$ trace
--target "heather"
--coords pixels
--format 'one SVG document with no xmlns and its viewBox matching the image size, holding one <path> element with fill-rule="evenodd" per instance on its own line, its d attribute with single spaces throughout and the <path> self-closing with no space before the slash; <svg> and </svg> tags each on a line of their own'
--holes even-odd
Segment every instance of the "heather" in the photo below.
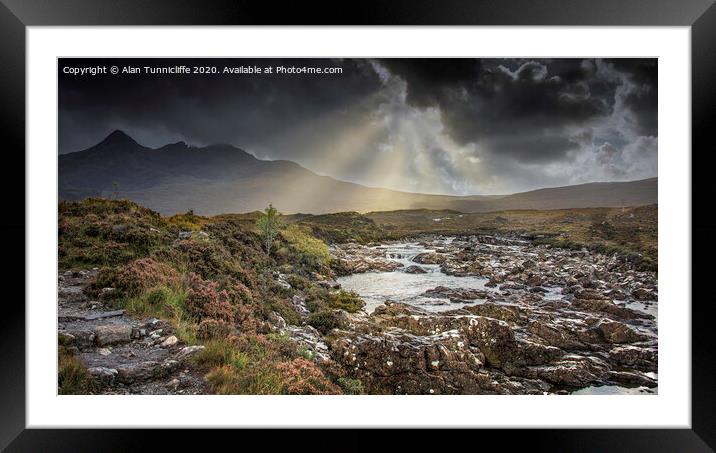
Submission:
<svg viewBox="0 0 716 453">
<path fill-rule="evenodd" d="M 90 295 L 134 316 L 167 320 L 178 339 L 188 345 L 201 345 L 205 348 L 193 360 L 203 370 L 210 389 L 216 393 L 342 393 L 337 378 L 324 371 L 316 361 L 305 359 L 306 353 L 290 340 L 276 332 L 276 320 L 293 325 L 305 323 L 290 302 L 298 294 L 310 294 L 315 313 L 331 313 L 341 309 L 356 311 L 361 303 L 357 296 L 320 287 L 314 281 L 316 276 L 332 277 L 328 247 L 325 242 L 311 235 L 307 226 L 276 224 L 281 227 L 267 240 L 256 222 L 247 222 L 245 216 L 204 217 L 189 213 L 165 217 L 125 200 L 88 199 L 80 202 L 61 203 L 59 209 L 59 253 L 61 270 L 91 266 L 98 268 L 97 276 L 85 291 Z M 85 388 L 83 374 L 71 357 L 62 356 L 67 365 L 61 376 L 64 388 Z M 282 284 L 287 279 L 299 285 Z"/>
</svg>

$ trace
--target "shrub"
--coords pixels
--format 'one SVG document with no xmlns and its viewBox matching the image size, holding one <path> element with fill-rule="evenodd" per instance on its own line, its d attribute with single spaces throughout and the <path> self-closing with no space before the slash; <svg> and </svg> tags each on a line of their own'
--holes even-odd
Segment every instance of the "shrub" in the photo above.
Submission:
<svg viewBox="0 0 716 453">
<path fill-rule="evenodd" d="M 352 313 L 357 312 L 363 308 L 365 304 L 363 300 L 353 291 L 348 292 L 343 290 L 341 290 L 335 293 L 331 293 L 329 303 L 330 308 L 342 309 Z"/>
<path fill-rule="evenodd" d="M 205 348 L 194 356 L 194 360 L 197 365 L 208 368 L 215 367 L 219 367 L 233 363 L 237 356 L 237 352 L 234 337 L 227 337 L 225 338 L 219 338 L 209 341 L 204 344 Z"/>
<path fill-rule="evenodd" d="M 247 394 L 251 395 L 270 394 L 282 394 L 281 374 L 272 364 L 260 363 L 261 364 L 245 363 L 238 367 L 235 365 L 229 365 L 218 368 L 210 372 L 206 377 L 208 383 L 214 394 Z"/>
<path fill-rule="evenodd" d="M 159 285 L 137 296 L 123 299 L 118 303 L 131 314 L 161 318 L 171 318 L 177 320 L 181 320 L 186 316 L 185 305 L 187 297 L 187 293 L 181 289 L 168 287 L 163 285 Z"/>
<path fill-rule="evenodd" d="M 226 290 L 218 290 L 218 282 L 207 281 L 195 274 L 190 275 L 190 286 L 186 301 L 186 308 L 189 313 L 199 319 L 210 318 L 222 320 L 230 323 L 234 323 L 234 308 L 232 307 L 230 295 Z"/>
<path fill-rule="evenodd" d="M 342 393 L 339 387 L 326 378 L 318 367 L 311 361 L 301 358 L 297 358 L 289 362 L 284 362 L 276 365 L 281 374 L 283 394 L 305 395 L 310 394 L 314 395 L 337 394 Z"/>
<path fill-rule="evenodd" d="M 114 291 L 115 297 L 128 296 L 137 296 L 146 291 L 157 286 L 171 287 L 176 288 L 181 286 L 181 276 L 177 270 L 165 263 L 159 262 L 151 258 L 142 258 L 133 261 L 126 265 L 116 268 L 105 268 L 101 270 L 95 281 L 91 286 L 90 291 L 97 292 L 105 287 L 113 287 L 118 291 Z"/>
<path fill-rule="evenodd" d="M 354 379 L 346 377 L 340 377 L 337 382 L 343 390 L 345 394 L 354 395 L 363 394 L 365 391 L 364 387 L 362 383 L 359 379 Z"/>
<path fill-rule="evenodd" d="M 341 327 L 341 323 L 338 317 L 334 311 L 326 309 L 323 309 L 311 314 L 308 319 L 307 323 L 315 328 L 324 335 L 328 334 L 332 329 Z"/>
<path fill-rule="evenodd" d="M 198 326 L 193 322 L 184 320 L 180 318 L 174 320 L 175 328 L 175 334 L 180 341 L 188 345 L 193 345 L 197 344 L 198 340 Z"/>
<path fill-rule="evenodd" d="M 187 239 L 179 241 L 172 247 L 158 252 L 157 256 L 182 268 L 189 272 L 195 273 L 206 279 L 212 279 L 232 277 L 250 287 L 254 284 L 248 272 L 244 270 L 239 263 L 226 248 L 215 242 L 208 240 Z"/>
<path fill-rule="evenodd" d="M 202 339 L 206 340 L 217 339 L 226 337 L 235 332 L 235 328 L 230 324 L 223 320 L 211 319 L 204 319 L 198 324 L 197 336 Z"/>
<path fill-rule="evenodd" d="M 325 242 L 312 236 L 307 228 L 296 225 L 291 225 L 283 230 L 281 234 L 291 248 L 298 256 L 300 263 L 311 267 L 322 266 L 327 266 L 330 262 L 330 254 L 329 249 Z"/>
<path fill-rule="evenodd" d="M 61 269 L 76 267 L 117 265 L 144 256 L 169 241 L 169 235 L 161 230 L 162 221 L 159 214 L 125 200 L 118 201 L 97 199 L 88 199 L 78 202 L 61 202 L 58 206 L 58 245 L 59 265 Z"/>
<path fill-rule="evenodd" d="M 68 351 L 64 346 L 60 346 L 58 350 L 58 393 L 62 395 L 75 394 L 91 394 L 96 388 L 96 384 L 85 367 L 75 355 Z"/>
</svg>

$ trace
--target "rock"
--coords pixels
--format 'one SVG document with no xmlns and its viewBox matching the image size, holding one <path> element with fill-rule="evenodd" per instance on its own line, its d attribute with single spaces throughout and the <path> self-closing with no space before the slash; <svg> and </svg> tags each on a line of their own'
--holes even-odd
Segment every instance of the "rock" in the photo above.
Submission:
<svg viewBox="0 0 716 453">
<path fill-rule="evenodd" d="M 58 331 L 58 340 L 59 344 L 67 346 L 71 345 L 75 343 L 76 337 L 73 335 L 69 333 L 62 331 Z"/>
<path fill-rule="evenodd" d="M 276 312 L 272 312 L 271 316 L 269 317 L 269 321 L 272 325 L 272 329 L 277 329 L 279 330 L 284 328 L 287 326 L 287 322 L 285 320 L 280 314 Z"/>
<path fill-rule="evenodd" d="M 653 319 L 652 315 L 616 305 L 611 300 L 601 300 L 591 299 L 587 300 L 583 299 L 574 299 L 571 304 L 573 308 L 593 312 L 609 314 L 616 318 L 625 320 L 640 319 Z"/>
<path fill-rule="evenodd" d="M 493 367 L 502 368 L 517 361 L 517 343 L 513 331 L 506 322 L 486 317 L 477 316 L 470 319 L 468 327 L 464 329 L 467 338 L 471 345 L 478 347 L 485 356 L 488 364 Z"/>
<path fill-rule="evenodd" d="M 638 300 L 656 300 L 657 296 L 654 292 L 644 288 L 639 287 L 635 289 L 631 292 L 632 297 Z"/>
<path fill-rule="evenodd" d="M 132 326 L 125 324 L 119 324 L 115 325 L 104 325 L 95 327 L 94 331 L 96 344 L 100 346 L 129 342 L 131 340 Z"/>
<path fill-rule="evenodd" d="M 556 347 L 546 345 L 526 340 L 520 340 L 518 343 L 518 365 L 540 365 L 552 362 L 566 354 L 562 350 Z"/>
<path fill-rule="evenodd" d="M 531 322 L 527 328 L 528 332 L 541 338 L 549 345 L 560 348 L 572 350 L 577 349 L 584 349 L 585 345 L 577 338 L 568 331 L 559 328 L 544 321 L 537 320 Z"/>
<path fill-rule="evenodd" d="M 158 377 L 163 373 L 163 369 L 159 363 L 155 361 L 145 361 L 142 362 L 124 365 L 117 367 L 117 374 L 116 378 L 117 382 L 124 384 L 132 384 L 132 383 L 144 381 Z"/>
<path fill-rule="evenodd" d="M 609 358 L 619 365 L 633 367 L 637 369 L 648 371 L 657 371 L 658 355 L 656 350 L 647 349 L 628 345 L 616 346 L 609 351 Z"/>
<path fill-rule="evenodd" d="M 611 371 L 609 375 L 609 379 L 619 384 L 632 385 L 651 387 L 655 387 L 657 384 L 655 380 L 641 373 L 635 372 Z"/>
<path fill-rule="evenodd" d="M 523 324 L 526 322 L 526 318 L 517 304 L 503 304 L 485 303 L 470 306 L 466 306 L 462 309 L 472 314 L 482 316 L 493 318 L 516 324 Z"/>
<path fill-rule="evenodd" d="M 108 299 L 112 298 L 116 291 L 116 289 L 111 287 L 105 287 L 100 290 L 99 297 L 102 299 Z"/>
<path fill-rule="evenodd" d="M 432 336 L 416 336 L 399 329 L 392 329 L 380 335 L 365 335 L 342 332 L 331 344 L 331 350 L 335 359 L 351 370 L 351 374 L 360 378 L 370 393 L 399 394 L 428 394 L 431 388 L 436 394 L 457 393 L 500 393 L 499 384 L 495 382 L 487 375 L 479 372 L 483 364 L 480 356 L 475 354 L 463 339 L 458 331 L 454 331 Z"/>
<path fill-rule="evenodd" d="M 72 342 L 72 344 L 82 350 L 85 349 L 93 349 L 95 345 L 95 335 L 94 331 L 86 330 L 74 330 L 64 331 L 64 334 L 72 336 L 74 339 Z"/>
<path fill-rule="evenodd" d="M 165 348 L 169 348 L 172 347 L 178 343 L 178 340 L 176 336 L 172 335 L 167 338 L 161 343 L 161 347 Z"/>
<path fill-rule="evenodd" d="M 181 349 L 176 355 L 176 359 L 185 359 L 195 354 L 196 353 L 205 349 L 205 346 L 201 345 L 195 345 L 193 346 L 188 346 Z"/>
<path fill-rule="evenodd" d="M 427 271 L 421 267 L 416 265 L 411 265 L 404 269 L 404 272 L 411 274 L 422 274 L 427 273 Z"/>
<path fill-rule="evenodd" d="M 305 301 L 306 303 L 306 298 L 298 295 L 294 295 L 291 300 L 292 305 L 298 314 L 302 317 L 306 317 L 310 315 L 310 311 L 307 307 Z"/>
<path fill-rule="evenodd" d="M 446 256 L 440 254 L 434 253 L 422 253 L 415 256 L 412 261 L 419 264 L 442 264 L 447 260 Z"/>
<path fill-rule="evenodd" d="M 528 377 L 543 379 L 553 384 L 560 385 L 566 385 L 576 387 L 582 387 L 590 384 L 603 382 L 609 375 L 610 371 L 609 366 L 603 361 L 594 357 L 588 357 L 573 355 L 569 355 L 552 364 L 527 368 L 523 373 Z"/>
<path fill-rule="evenodd" d="M 91 377 L 97 381 L 101 386 L 110 386 L 114 384 L 115 379 L 118 374 L 118 370 L 112 368 L 100 367 L 92 367 L 87 370 Z"/>
<path fill-rule="evenodd" d="M 606 341 L 609 343 L 631 343 L 643 340 L 645 337 L 633 329 L 622 323 L 614 321 L 603 321 L 598 324 L 597 328 L 601 333 Z"/>
<path fill-rule="evenodd" d="M 132 332 L 131 337 L 134 339 L 139 339 L 146 336 L 147 334 L 147 329 L 145 328 L 132 328 Z"/>
<path fill-rule="evenodd" d="M 428 290 L 423 293 L 424 296 L 449 299 L 453 302 L 471 302 L 477 299 L 486 299 L 490 294 L 486 291 L 477 289 L 457 288 L 451 288 L 443 286 L 439 286 Z"/>
<path fill-rule="evenodd" d="M 305 349 L 306 351 L 310 352 L 311 358 L 317 362 L 324 362 L 330 360 L 329 348 L 318 331 L 313 327 L 309 325 L 297 326 L 287 326 L 280 332 L 286 335 L 301 348 Z"/>
<path fill-rule="evenodd" d="M 111 350 L 110 350 L 107 348 L 101 348 L 97 350 L 98 355 L 107 356 L 111 354 Z"/>
</svg>

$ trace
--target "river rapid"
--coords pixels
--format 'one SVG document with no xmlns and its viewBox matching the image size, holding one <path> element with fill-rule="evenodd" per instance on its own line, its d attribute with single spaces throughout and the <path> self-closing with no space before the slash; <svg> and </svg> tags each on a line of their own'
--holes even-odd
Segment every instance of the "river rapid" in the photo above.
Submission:
<svg viewBox="0 0 716 453">
<path fill-rule="evenodd" d="M 608 370 L 588 371 L 601 377 L 585 385 L 572 383 L 582 379 L 548 376 L 553 392 L 566 387 L 569 394 L 656 394 L 657 306 L 656 273 L 639 272 L 622 263 L 615 257 L 602 256 L 585 251 L 571 251 L 535 245 L 521 238 L 484 236 L 460 237 L 430 236 L 409 241 L 386 243 L 369 247 L 352 244 L 332 249 L 334 255 L 356 271 L 337 280 L 342 289 L 356 292 L 366 303 L 364 310 L 369 316 L 379 307 L 399 303 L 436 316 L 469 309 L 473 313 L 494 312 L 493 306 L 502 306 L 519 312 L 519 321 L 509 323 L 517 340 L 561 349 L 571 361 L 586 358 L 595 361 L 606 361 Z M 559 367 L 561 362 L 533 367 L 536 371 L 530 375 L 550 374 L 550 367 Z"/>
</svg>

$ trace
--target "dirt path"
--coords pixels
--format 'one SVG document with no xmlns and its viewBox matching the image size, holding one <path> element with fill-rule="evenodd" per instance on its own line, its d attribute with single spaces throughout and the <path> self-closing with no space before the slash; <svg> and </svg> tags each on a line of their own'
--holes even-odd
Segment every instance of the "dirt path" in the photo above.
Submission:
<svg viewBox="0 0 716 453">
<path fill-rule="evenodd" d="M 174 334 L 172 326 L 165 321 L 156 319 L 140 319 L 128 316 L 123 310 L 115 310 L 101 302 L 90 300 L 83 291 L 96 275 L 96 271 L 66 271 L 58 276 L 58 334 L 61 342 L 74 351 L 100 385 L 100 394 L 207 394 L 203 373 L 187 359 L 200 350 L 204 346 L 185 346 Z"/>
</svg>

